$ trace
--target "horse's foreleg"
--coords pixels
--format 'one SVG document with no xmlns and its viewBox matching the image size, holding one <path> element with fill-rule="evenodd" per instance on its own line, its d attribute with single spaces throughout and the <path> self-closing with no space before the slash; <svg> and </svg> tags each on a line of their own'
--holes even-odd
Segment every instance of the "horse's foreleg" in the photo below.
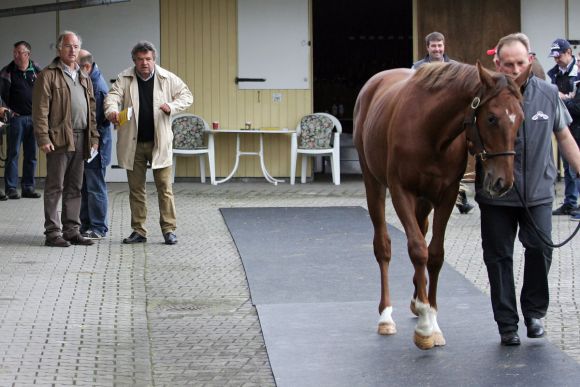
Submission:
<svg viewBox="0 0 580 387">
<path fill-rule="evenodd" d="M 437 323 L 437 297 L 438 279 L 444 260 L 444 239 L 446 227 L 453 208 L 456 195 L 453 191 L 442 205 L 435 211 L 433 222 L 433 236 L 429 248 L 429 255 L 427 267 L 429 278 L 429 291 L 428 298 L 432 309 L 431 313 L 431 317 L 433 325 L 433 333 L 435 346 L 444 346 L 446 342 L 442 332 Z"/>
<path fill-rule="evenodd" d="M 431 349 L 434 345 L 434 341 L 432 336 L 433 330 L 432 320 L 430 316 L 430 307 L 428 299 L 427 286 L 427 276 L 426 269 L 428 258 L 428 251 L 423 232 L 426 223 L 418 220 L 418 215 L 417 211 L 423 210 L 424 213 L 427 208 L 422 201 L 416 199 L 413 195 L 403 190 L 392 189 L 391 192 L 394 206 L 398 216 L 402 223 L 406 233 L 408 242 L 408 253 L 415 270 L 413 280 L 416 290 L 416 296 L 414 305 L 414 309 L 417 313 L 418 319 L 415 329 L 414 341 L 417 346 L 422 349 Z"/>
<path fill-rule="evenodd" d="M 363 170 L 367 199 L 368 209 L 374 229 L 373 247 L 375 257 L 379 266 L 381 281 L 381 294 L 379 306 L 379 312 L 380 316 L 378 324 L 378 333 L 384 335 L 396 334 L 396 325 L 392 317 L 392 308 L 388 280 L 388 271 L 391 258 L 391 241 L 387 231 L 385 216 L 386 187 L 378 182 L 367 172 Z"/>
<path fill-rule="evenodd" d="M 417 200 L 417 207 L 415 212 L 417 224 L 419 227 L 424 238 L 428 231 L 429 223 L 428 216 L 432 209 L 431 204 L 425 201 Z M 417 297 L 417 284 L 415 278 L 413 280 L 414 289 L 413 296 L 411 300 L 410 307 L 411 312 L 416 316 L 418 316 L 418 312 L 415 304 Z"/>
</svg>

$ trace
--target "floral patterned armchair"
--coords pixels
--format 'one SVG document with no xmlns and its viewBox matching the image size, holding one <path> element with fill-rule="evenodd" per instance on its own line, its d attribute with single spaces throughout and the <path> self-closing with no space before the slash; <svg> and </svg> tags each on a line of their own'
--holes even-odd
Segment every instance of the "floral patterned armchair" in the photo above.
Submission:
<svg viewBox="0 0 580 387">
<path fill-rule="evenodd" d="M 210 131 L 208 123 L 201 117 L 188 113 L 175 114 L 171 119 L 171 125 L 173 133 L 173 175 L 175 179 L 176 163 L 176 156 L 200 156 L 199 159 L 201 182 L 205 183 L 205 156 L 207 155 L 209 163 L 209 168 L 211 184 L 215 184 L 215 157 L 213 135 Z"/>
<path fill-rule="evenodd" d="M 342 131 L 342 126 L 337 118 L 327 113 L 315 113 L 303 117 L 297 125 L 296 132 L 292 137 L 291 154 L 291 175 L 290 182 L 294 185 L 296 164 L 298 154 L 302 155 L 301 183 L 306 183 L 307 157 L 324 156 L 330 156 L 333 181 L 335 185 L 340 185 L 340 135 Z"/>
</svg>

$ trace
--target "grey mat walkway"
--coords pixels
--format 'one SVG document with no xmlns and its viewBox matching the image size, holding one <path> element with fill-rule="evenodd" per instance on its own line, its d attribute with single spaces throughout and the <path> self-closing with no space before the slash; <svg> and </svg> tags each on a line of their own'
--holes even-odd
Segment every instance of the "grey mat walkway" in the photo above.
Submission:
<svg viewBox="0 0 580 387">
<path fill-rule="evenodd" d="M 398 332 L 396 336 L 382 337 L 376 334 L 378 291 L 378 268 L 372 256 L 372 234 L 368 212 L 359 207 L 298 208 L 230 208 L 221 210 L 242 259 L 250 287 L 252 301 L 256 305 L 274 377 L 279 386 L 342 386 L 429 385 L 434 386 L 463 385 L 544 385 L 575 386 L 580 378 L 580 366 L 568 356 L 544 339 L 529 340 L 522 329 L 523 342 L 521 347 L 507 348 L 500 346 L 488 298 L 448 265 L 444 265 L 439 288 L 440 311 L 439 322 L 447 340 L 447 346 L 429 351 L 419 351 L 411 342 L 415 320 L 407 308 L 412 291 L 410 263 L 405 251 L 406 242 L 401 232 L 395 229 L 391 230 L 395 260 L 392 265 L 391 286 Z"/>
</svg>

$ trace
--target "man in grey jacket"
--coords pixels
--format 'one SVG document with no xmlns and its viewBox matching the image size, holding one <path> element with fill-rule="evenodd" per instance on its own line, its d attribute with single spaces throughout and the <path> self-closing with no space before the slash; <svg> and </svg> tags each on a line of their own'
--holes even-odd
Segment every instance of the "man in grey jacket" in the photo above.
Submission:
<svg viewBox="0 0 580 387">
<path fill-rule="evenodd" d="M 538 338 L 545 335 L 541 319 L 546 315 L 549 302 L 548 274 L 552 258 L 552 248 L 544 244 L 533 230 L 534 222 L 542 233 L 551 239 L 552 221 L 553 186 L 556 176 L 552 147 L 552 133 L 556 138 L 563 155 L 576 170 L 580 170 L 580 151 L 568 128 L 571 121 L 570 115 L 558 95 L 558 89 L 530 74 L 528 81 L 522 88 L 525 121 L 519 129 L 515 147 L 514 174 L 514 188 L 500 198 L 488 196 L 482 186 L 482 174 L 477 172 L 476 187 L 476 198 L 481 210 L 481 225 L 483 256 L 487 268 L 494 316 L 501 338 L 501 345 L 520 345 L 520 339 L 517 332 L 519 319 L 518 315 L 513 270 L 513 255 L 516 233 L 525 250 L 524 281 L 520 299 L 528 338 Z M 520 33 L 503 37 L 498 43 L 495 64 L 498 71 L 515 77 L 524 72 L 530 73 L 531 57 L 527 37 Z M 477 159 L 476 169 L 480 170 L 482 161 Z M 528 208 L 533 220 L 528 218 L 524 206 Z M 518 191 L 525 202 L 520 201 Z"/>
<path fill-rule="evenodd" d="M 428 34 L 425 39 L 427 54 L 423 59 L 418 61 L 413 64 L 412 69 L 417 70 L 424 65 L 429 63 L 444 62 L 448 63 L 456 61 L 449 58 L 445 53 L 445 39 L 443 34 L 435 31 Z M 474 207 L 474 205 L 470 203 L 467 198 L 467 187 L 461 182 L 456 202 L 456 206 L 461 214 L 468 214 Z"/>
</svg>

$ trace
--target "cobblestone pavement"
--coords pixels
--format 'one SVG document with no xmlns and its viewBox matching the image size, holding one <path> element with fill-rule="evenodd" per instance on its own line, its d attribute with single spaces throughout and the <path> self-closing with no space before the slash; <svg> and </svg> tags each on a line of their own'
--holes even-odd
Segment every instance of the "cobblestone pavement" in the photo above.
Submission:
<svg viewBox="0 0 580 387">
<path fill-rule="evenodd" d="M 165 246 L 159 230 L 155 186 L 149 186 L 148 244 L 124 245 L 119 242 L 131 232 L 127 184 L 110 184 L 110 235 L 92 247 L 44 248 L 42 200 L 24 199 L 0 202 L 2 221 L 0 225 L 0 386 L 58 385 L 109 386 L 273 386 L 274 382 L 255 309 L 251 304 L 244 271 L 235 246 L 219 212 L 220 207 L 285 206 L 366 206 L 363 184 L 359 178 L 344 177 L 341 186 L 333 186 L 327 180 L 306 184 L 272 186 L 262 180 L 236 181 L 217 186 L 188 182 L 175 183 L 179 243 L 175 246 Z M 580 243 L 578 236 L 572 243 L 555 251 L 550 277 L 552 302 L 546 324 L 549 339 L 580 362 L 580 277 L 574 262 Z M 486 271 L 482 262 L 479 233 L 479 213 L 477 207 L 470 215 L 460 215 L 456 210 L 451 217 L 446 239 L 446 258 L 448 263 L 484 292 L 489 293 Z M 554 217 L 554 238 L 557 242 L 570 234 L 576 224 L 565 217 Z M 522 249 L 517 246 L 515 269 L 519 288 L 522 278 Z M 389 223 L 401 227 L 389 202 L 387 210 Z M 407 261 L 394 258 L 393 264 L 411 264 Z"/>
</svg>

